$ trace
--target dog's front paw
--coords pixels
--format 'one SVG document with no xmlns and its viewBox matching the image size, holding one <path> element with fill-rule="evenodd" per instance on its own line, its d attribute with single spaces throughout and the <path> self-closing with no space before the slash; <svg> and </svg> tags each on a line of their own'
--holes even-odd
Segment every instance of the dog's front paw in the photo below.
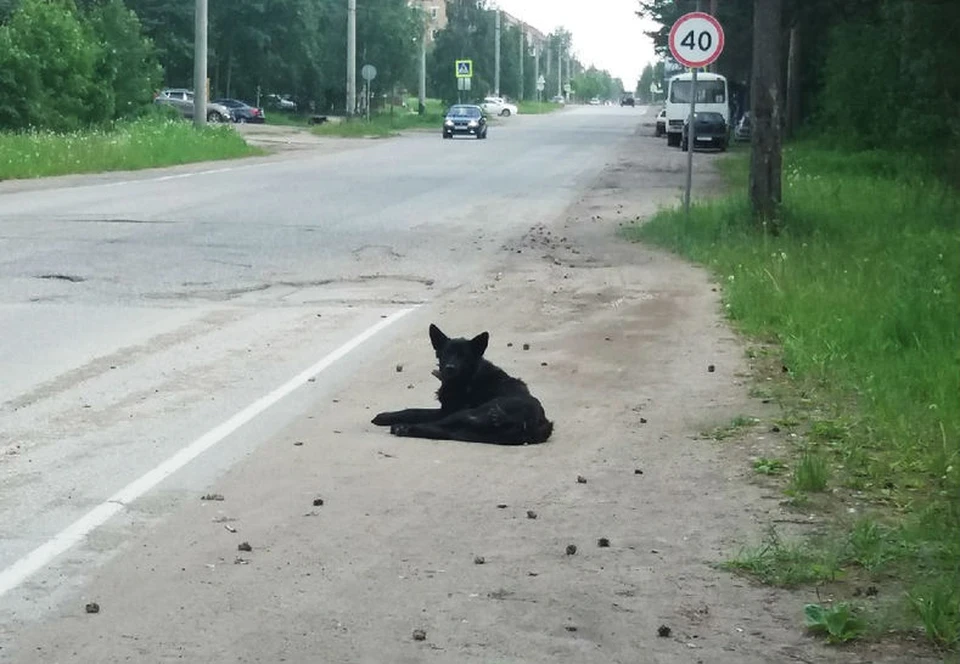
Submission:
<svg viewBox="0 0 960 664">
<path fill-rule="evenodd" d="M 383 412 L 376 415 L 372 420 L 372 424 L 380 426 L 390 425 L 392 422 L 392 413 L 388 412 Z"/>
<path fill-rule="evenodd" d="M 409 436 L 411 431 L 411 425 L 405 424 L 393 424 L 391 427 L 390 432 L 392 435 L 399 436 Z"/>
</svg>

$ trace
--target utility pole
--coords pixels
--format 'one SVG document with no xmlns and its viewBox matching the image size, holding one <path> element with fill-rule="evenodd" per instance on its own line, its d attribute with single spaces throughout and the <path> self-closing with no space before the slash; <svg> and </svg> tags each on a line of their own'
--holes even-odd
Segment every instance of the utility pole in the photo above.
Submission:
<svg viewBox="0 0 960 664">
<path fill-rule="evenodd" d="M 354 115 L 356 107 L 356 0 L 348 0 L 347 25 L 347 65 L 346 69 L 347 73 L 346 90 L 346 116 L 351 117 Z"/>
<path fill-rule="evenodd" d="M 207 105 L 207 45 L 208 5 L 207 0 L 195 0 L 195 51 L 194 74 L 194 125 L 200 129 L 206 125 Z"/>
<path fill-rule="evenodd" d="M 545 79 L 549 80 L 552 75 L 552 64 L 553 50 L 550 45 L 549 40 L 546 45 L 546 74 Z"/>
<path fill-rule="evenodd" d="M 495 96 L 500 97 L 500 92 L 501 46 L 501 13 L 499 9 L 495 9 L 495 77 L 494 84 Z"/>
<path fill-rule="evenodd" d="M 534 79 L 537 92 L 537 102 L 541 102 L 541 92 L 539 88 L 540 70 L 540 44 L 535 42 L 534 51 Z"/>
<path fill-rule="evenodd" d="M 524 100 L 524 60 L 526 56 L 526 35 L 525 26 L 521 25 L 520 28 L 520 46 L 519 73 L 519 101 Z"/>
<path fill-rule="evenodd" d="M 418 89 L 418 113 L 422 115 L 425 111 L 426 89 L 426 67 L 427 39 L 430 29 L 430 22 L 428 19 L 424 21 L 424 27 L 421 35 Z"/>
<path fill-rule="evenodd" d="M 780 99 L 781 95 L 781 22 L 782 0 L 754 0 L 753 47 L 751 93 L 751 121 L 752 137 L 749 188 L 752 214 L 757 223 L 769 225 L 771 232 L 777 233 L 776 220 L 782 198 L 782 148 Z"/>
<path fill-rule="evenodd" d="M 563 75 L 563 55 L 562 51 L 563 47 L 562 43 L 558 43 L 557 50 L 557 57 L 558 79 L 558 89 L 557 93 L 559 97 L 563 95 L 562 75 Z"/>
</svg>

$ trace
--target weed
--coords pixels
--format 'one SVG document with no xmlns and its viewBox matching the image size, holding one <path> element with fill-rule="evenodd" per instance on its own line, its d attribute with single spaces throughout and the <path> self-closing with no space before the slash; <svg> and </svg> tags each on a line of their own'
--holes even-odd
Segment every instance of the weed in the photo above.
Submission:
<svg viewBox="0 0 960 664">
<path fill-rule="evenodd" d="M 719 441 L 736 436 L 740 432 L 744 429 L 757 424 L 760 420 L 753 417 L 741 415 L 737 415 L 727 424 L 716 428 L 708 432 L 704 432 L 702 436 Z"/>
<path fill-rule="evenodd" d="M 847 603 L 839 603 L 833 606 L 825 607 L 819 604 L 807 604 L 804 609 L 806 625 L 812 631 L 816 633 L 826 633 L 828 641 L 832 643 L 846 642 L 855 639 L 865 631 L 865 625 L 863 620 L 857 616 L 855 608 Z"/>
<path fill-rule="evenodd" d="M 14 179 L 121 170 L 132 170 L 254 155 L 261 152 L 247 145 L 241 136 L 228 126 L 209 126 L 201 130 L 182 120 L 146 117 L 135 121 L 119 122 L 110 127 L 67 133 L 36 131 L 17 133 L 0 133 L 0 179 Z"/>
<path fill-rule="evenodd" d="M 775 529 L 770 528 L 760 546 L 743 549 L 738 556 L 724 565 L 729 569 L 745 573 L 767 584 L 789 588 L 820 581 L 833 580 L 840 571 L 837 558 L 829 552 L 797 542 L 785 543 Z"/>
<path fill-rule="evenodd" d="M 810 433 L 811 439 L 827 442 L 833 442 L 842 441 L 847 438 L 849 427 L 843 422 L 832 420 L 819 420 L 812 423 Z"/>
<path fill-rule="evenodd" d="M 403 130 L 416 129 L 435 129 L 439 134 L 443 120 L 443 113 L 426 113 L 422 115 L 405 111 L 372 115 L 369 121 L 364 118 L 358 118 L 337 122 L 325 123 L 314 127 L 311 131 L 317 135 L 353 138 L 386 137 L 392 136 Z"/>
<path fill-rule="evenodd" d="M 688 218 L 681 210 L 664 210 L 644 224 L 623 231 L 630 238 L 647 240 L 709 266 L 723 283 L 722 296 L 728 317 L 758 345 L 779 347 L 775 356 L 754 356 L 755 363 L 781 358 L 785 373 L 775 364 L 769 382 L 789 414 L 776 423 L 783 429 L 798 431 L 809 420 L 809 437 L 832 462 L 837 485 L 862 492 L 858 500 L 891 512 L 899 526 L 835 522 L 834 542 L 843 542 L 842 565 L 860 567 L 874 581 L 894 579 L 907 590 L 907 621 L 920 621 L 932 640 L 957 647 L 960 624 L 960 592 L 930 592 L 949 579 L 957 589 L 960 560 L 960 406 L 960 325 L 956 325 L 960 308 L 960 234 L 960 194 L 932 176 L 933 170 L 910 156 L 880 151 L 853 153 L 799 143 L 785 149 L 782 227 L 776 237 L 753 225 L 745 192 L 749 168 L 745 153 L 719 161 L 720 170 L 738 193 L 719 200 L 695 203 Z M 826 458 L 801 449 L 799 462 L 792 462 L 794 501 L 810 508 L 812 492 L 830 482 Z M 767 551 L 758 563 L 783 569 L 767 569 L 761 576 L 770 580 L 798 577 L 796 557 Z M 816 503 L 842 514 L 832 496 Z M 827 556 L 836 544 L 808 542 Z"/>
<path fill-rule="evenodd" d="M 826 489 L 829 477 L 829 467 L 825 458 L 817 453 L 804 453 L 798 460 L 795 466 L 792 479 L 792 489 L 799 492 L 821 492 Z"/>
<path fill-rule="evenodd" d="M 787 467 L 784 462 L 776 459 L 769 459 L 762 457 L 754 461 L 753 468 L 757 473 L 765 475 L 778 475 L 783 473 Z"/>
<path fill-rule="evenodd" d="M 954 577 L 951 584 L 947 579 L 944 583 L 936 584 L 909 594 L 909 599 L 927 634 L 936 642 L 942 646 L 952 648 L 960 642 L 960 591 L 958 587 L 959 578 Z"/>
</svg>

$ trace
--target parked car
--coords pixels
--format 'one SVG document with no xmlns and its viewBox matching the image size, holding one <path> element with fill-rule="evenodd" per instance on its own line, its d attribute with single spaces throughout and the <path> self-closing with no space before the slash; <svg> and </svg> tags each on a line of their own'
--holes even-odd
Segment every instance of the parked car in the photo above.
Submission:
<svg viewBox="0 0 960 664">
<path fill-rule="evenodd" d="M 746 111 L 735 126 L 734 135 L 735 140 L 740 141 L 751 141 L 751 115 L 750 111 Z"/>
<path fill-rule="evenodd" d="M 700 145 L 714 147 L 723 152 L 728 148 L 729 134 L 727 125 L 722 114 L 715 112 L 695 112 L 695 140 L 694 149 Z M 689 120 L 685 120 L 683 125 L 680 148 L 685 152 L 689 146 L 688 134 L 689 130 Z"/>
<path fill-rule="evenodd" d="M 599 97 L 594 97 L 590 99 L 589 104 L 592 105 L 600 105 L 601 103 Z"/>
<path fill-rule="evenodd" d="M 291 99 L 289 95 L 269 94 L 264 97 L 265 105 L 279 110 L 290 111 L 296 111 L 298 107 L 297 103 Z"/>
<path fill-rule="evenodd" d="M 213 101 L 230 109 L 234 122 L 241 123 L 265 123 L 265 116 L 263 110 L 236 99 L 222 98 Z"/>
<path fill-rule="evenodd" d="M 448 139 L 456 135 L 471 135 L 479 139 L 486 139 L 488 130 L 487 121 L 482 108 L 476 105 L 464 105 L 458 104 L 450 107 L 445 114 L 442 131 L 443 138 Z"/>
<path fill-rule="evenodd" d="M 621 98 L 620 103 L 621 107 L 626 106 L 635 107 L 635 98 L 631 95 L 626 95 Z"/>
<path fill-rule="evenodd" d="M 486 97 L 480 105 L 483 110 L 486 114 L 507 117 L 518 113 L 518 106 L 507 102 L 504 98 L 491 96 L 492 97 Z"/>
<path fill-rule="evenodd" d="M 179 111 L 184 118 L 191 120 L 194 116 L 194 93 L 190 90 L 179 88 L 169 88 L 160 91 L 155 98 L 154 103 L 173 107 Z M 206 104 L 206 120 L 211 123 L 230 122 L 234 119 L 229 108 L 221 104 L 211 102 Z"/>
<path fill-rule="evenodd" d="M 554 95 L 550 100 L 551 104 L 552 103 L 563 105 L 565 104 L 565 98 L 561 95 Z"/>
<path fill-rule="evenodd" d="M 656 117 L 655 122 L 655 137 L 661 137 L 666 135 L 666 108 L 660 110 Z"/>
</svg>

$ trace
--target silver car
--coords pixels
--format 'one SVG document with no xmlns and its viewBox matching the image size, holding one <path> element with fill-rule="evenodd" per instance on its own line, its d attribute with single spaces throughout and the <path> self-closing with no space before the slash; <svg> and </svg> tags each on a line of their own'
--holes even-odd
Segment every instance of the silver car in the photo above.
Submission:
<svg viewBox="0 0 960 664">
<path fill-rule="evenodd" d="M 194 115 L 194 93 L 190 90 L 178 88 L 163 89 L 154 100 L 156 104 L 168 105 L 178 110 L 185 119 L 192 119 Z M 229 108 L 221 104 L 211 102 L 206 105 L 207 112 L 206 119 L 210 123 L 232 122 L 233 117 Z"/>
</svg>

